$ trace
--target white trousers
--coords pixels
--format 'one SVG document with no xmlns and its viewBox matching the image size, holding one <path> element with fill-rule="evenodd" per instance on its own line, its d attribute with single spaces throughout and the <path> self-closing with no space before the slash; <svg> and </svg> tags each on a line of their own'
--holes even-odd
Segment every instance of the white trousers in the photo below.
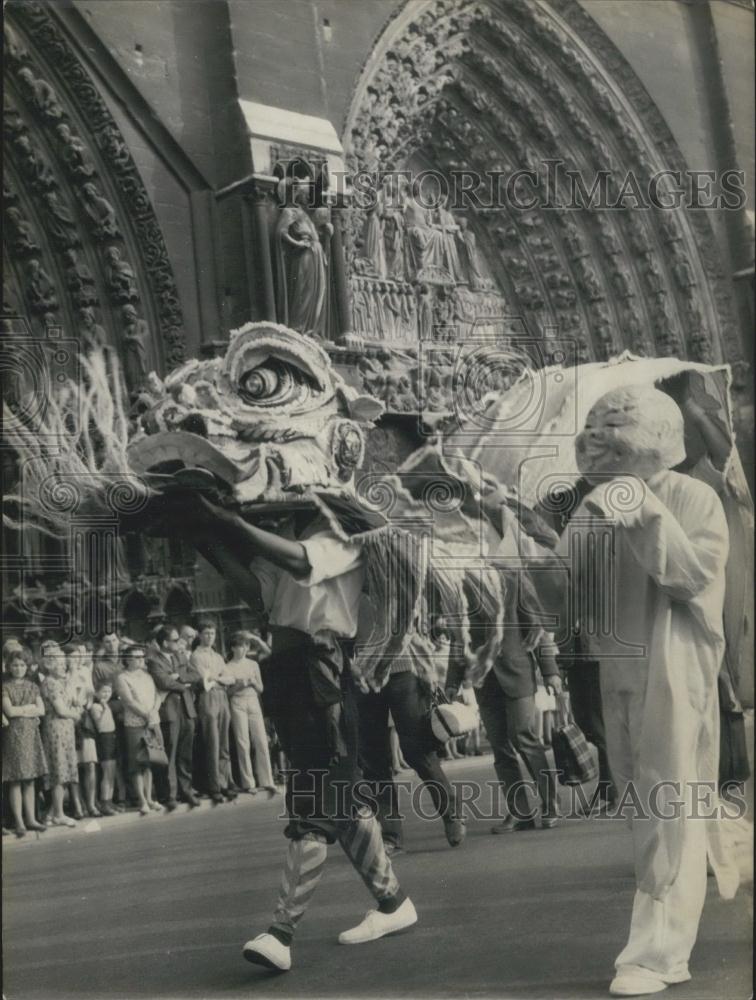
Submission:
<svg viewBox="0 0 756 1000">
<path fill-rule="evenodd" d="M 682 982 L 689 978 L 688 961 L 696 939 L 706 894 L 707 878 L 707 850 L 706 823 L 700 819 L 688 819 L 684 825 L 681 865 L 677 878 L 662 900 L 655 900 L 650 894 L 636 890 L 628 942 L 614 963 L 619 971 L 638 969 L 651 974 L 666 982 Z M 628 782 L 637 776 L 638 744 L 641 728 L 644 692 L 612 692 L 602 691 L 602 699 L 609 763 L 620 800 Z"/>
<path fill-rule="evenodd" d="M 263 715 L 257 694 L 250 688 L 232 697 L 230 706 L 232 729 L 236 747 L 241 782 L 242 788 L 249 789 L 256 787 L 255 773 L 260 787 L 273 787 L 273 782 L 267 737 Z M 250 746 L 254 755 L 254 774 L 251 760 Z"/>
</svg>

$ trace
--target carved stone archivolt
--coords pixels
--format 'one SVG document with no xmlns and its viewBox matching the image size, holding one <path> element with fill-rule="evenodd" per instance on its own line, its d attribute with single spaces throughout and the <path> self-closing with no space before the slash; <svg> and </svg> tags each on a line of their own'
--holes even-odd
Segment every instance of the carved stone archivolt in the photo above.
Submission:
<svg viewBox="0 0 756 1000">
<path fill-rule="evenodd" d="M 705 213 L 678 208 L 635 211 L 628 183 L 647 190 L 651 178 L 664 169 L 685 170 L 684 160 L 661 116 L 625 60 L 575 0 L 544 2 L 429 0 L 405 4 L 385 26 L 354 93 L 344 133 L 347 162 L 357 189 L 347 243 L 355 331 L 367 341 L 407 349 L 413 340 L 458 340 L 474 336 L 480 316 L 488 311 L 491 335 L 506 337 L 508 320 L 518 319 L 529 336 L 544 337 L 549 330 L 571 341 L 576 361 L 607 358 L 627 348 L 641 354 L 687 356 L 700 361 L 734 360 L 742 354 L 725 282 L 716 263 L 716 246 Z M 441 200 L 432 210 L 419 202 L 411 180 L 421 171 L 443 177 L 453 192 L 452 175 L 469 174 L 463 185 L 471 196 L 456 210 Z M 570 207 L 574 183 L 569 172 L 589 187 L 604 172 L 608 199 L 626 207 L 613 210 Z M 386 370 L 368 375 L 377 394 L 393 398 L 400 412 L 409 398 L 406 383 Z M 448 371 L 411 389 L 438 398 Z M 527 207 L 529 197 L 544 190 L 549 161 L 561 164 L 546 192 Z M 541 185 L 536 189 L 530 179 L 516 171 L 534 171 Z"/>
<path fill-rule="evenodd" d="M 78 339 L 82 351 L 104 343 L 119 351 L 129 391 L 136 393 L 149 368 L 172 367 L 184 360 L 182 318 L 176 286 L 163 237 L 147 192 L 124 140 L 103 99 L 56 22 L 53 5 L 30 1 L 6 5 L 4 32 L 4 150 L 5 154 L 4 249 L 9 264 L 7 305 L 24 313 L 35 334 L 44 336 L 51 327 L 61 327 L 64 336 Z"/>
</svg>

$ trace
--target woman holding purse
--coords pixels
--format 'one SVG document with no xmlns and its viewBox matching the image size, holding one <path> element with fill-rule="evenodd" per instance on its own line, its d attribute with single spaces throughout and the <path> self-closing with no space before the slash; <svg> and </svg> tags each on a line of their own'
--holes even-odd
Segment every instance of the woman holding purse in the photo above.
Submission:
<svg viewBox="0 0 756 1000">
<path fill-rule="evenodd" d="M 122 652 L 124 671 L 116 677 L 115 691 L 124 707 L 124 716 L 128 769 L 140 806 L 139 811 L 142 816 L 149 815 L 150 811 L 162 812 L 162 808 L 153 798 L 153 779 L 147 743 L 162 745 L 159 714 L 160 698 L 152 677 L 145 668 L 145 655 L 142 646 L 130 645 Z"/>
</svg>

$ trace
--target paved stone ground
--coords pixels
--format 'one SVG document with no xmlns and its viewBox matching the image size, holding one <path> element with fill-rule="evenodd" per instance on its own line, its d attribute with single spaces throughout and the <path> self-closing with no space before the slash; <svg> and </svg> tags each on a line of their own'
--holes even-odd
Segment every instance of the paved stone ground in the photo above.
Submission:
<svg viewBox="0 0 756 1000">
<path fill-rule="evenodd" d="M 370 904 L 369 896 L 338 848 L 331 849 L 327 871 L 295 943 L 293 972 L 276 976 L 245 963 L 239 951 L 243 941 L 266 927 L 277 887 L 284 843 L 276 817 L 281 805 L 246 798 L 238 803 L 167 816 L 118 818 L 92 832 L 53 830 L 35 842 L 7 843 L 4 860 L 4 986 L 6 999 L 199 998 L 206 1000 L 266 997 L 550 998 L 568 1000 L 606 996 L 613 961 L 627 934 L 633 888 L 629 837 L 621 823 L 598 820 L 564 822 L 558 829 L 494 838 L 489 833 L 490 821 L 472 820 L 466 845 L 457 851 L 447 848 L 441 823 L 410 818 L 407 829 L 408 853 L 396 859 L 397 873 L 419 910 L 420 923 L 407 933 L 352 949 L 336 944 L 338 932 L 355 924 Z M 747 890 L 730 902 L 720 901 L 710 878 L 709 895 L 692 964 L 693 982 L 669 989 L 669 1000 L 740 1000 L 751 995 L 752 896 Z M 448 765 L 452 778 L 492 778 L 490 758 Z"/>
</svg>

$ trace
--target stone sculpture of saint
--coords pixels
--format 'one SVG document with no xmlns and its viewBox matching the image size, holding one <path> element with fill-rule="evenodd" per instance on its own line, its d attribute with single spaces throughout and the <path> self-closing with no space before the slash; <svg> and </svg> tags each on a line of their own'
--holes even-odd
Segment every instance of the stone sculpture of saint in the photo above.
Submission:
<svg viewBox="0 0 756 1000">
<path fill-rule="evenodd" d="M 33 311 L 41 314 L 58 308 L 58 302 L 53 282 L 38 260 L 35 258 L 28 261 L 26 272 L 26 280 L 25 287 L 27 299 Z"/>
<path fill-rule="evenodd" d="M 431 248 L 438 237 L 430 224 L 429 211 L 419 201 L 420 189 L 416 184 L 407 200 L 404 210 L 404 218 L 407 243 L 406 243 L 409 277 L 416 279 L 425 269 Z"/>
<path fill-rule="evenodd" d="M 100 192 L 94 182 L 87 182 L 80 189 L 84 208 L 91 221 L 94 238 L 100 240 L 121 237 L 116 221 L 116 214 L 112 205 Z"/>
<path fill-rule="evenodd" d="M 375 204 L 369 213 L 367 219 L 365 234 L 364 257 L 371 262 L 373 271 L 381 278 L 385 278 L 387 274 L 387 266 L 384 243 L 384 222 L 383 218 L 384 204 L 384 196 L 382 191 L 378 191 Z"/>
<path fill-rule="evenodd" d="M 104 346 L 106 342 L 106 335 L 103 327 L 96 322 L 93 309 L 88 306 L 83 306 L 78 311 L 78 334 L 83 353 L 87 354 Z"/>
<path fill-rule="evenodd" d="M 469 227 L 468 220 L 462 217 L 459 221 L 460 232 L 459 237 L 464 249 L 464 255 L 468 279 L 471 289 L 476 290 L 484 289 L 487 283 L 481 267 L 481 261 L 477 245 L 477 239 L 475 234 Z"/>
<path fill-rule="evenodd" d="M 460 228 L 455 218 L 448 207 L 448 198 L 440 201 L 437 210 L 436 221 L 441 237 L 440 242 L 443 254 L 441 264 L 448 272 L 453 281 L 458 282 L 463 280 L 463 274 L 457 247 L 457 236 Z"/>
<path fill-rule="evenodd" d="M 138 301 L 139 297 L 134 271 L 128 261 L 122 259 L 119 248 L 112 246 L 105 251 L 105 271 L 107 283 L 113 301 L 120 304 Z"/>
<path fill-rule="evenodd" d="M 317 228 L 304 207 L 308 199 L 309 186 L 286 179 L 279 184 L 279 195 L 282 205 L 274 236 L 277 317 L 279 322 L 298 331 L 320 337 L 325 333 L 327 282 L 326 258 Z"/>
<path fill-rule="evenodd" d="M 90 177 L 95 174 L 95 167 L 92 159 L 85 145 L 79 136 L 72 133 L 68 125 L 64 123 L 60 123 L 55 130 L 62 145 L 61 155 L 71 175 L 78 179 Z"/>
<path fill-rule="evenodd" d="M 387 276 L 399 281 L 403 281 L 405 277 L 405 258 L 404 245 L 405 235 L 404 208 L 406 200 L 407 182 L 405 178 L 399 177 L 398 182 L 387 189 L 383 215 L 384 221 L 383 232 Z"/>
<path fill-rule="evenodd" d="M 422 283 L 418 288 L 418 302 L 417 306 L 418 326 L 418 332 L 420 341 L 428 341 L 432 339 L 434 326 L 433 303 L 429 287 Z"/>
<path fill-rule="evenodd" d="M 74 248 L 65 251 L 64 258 L 66 265 L 65 273 L 66 285 L 75 304 L 79 307 L 88 307 L 97 303 L 97 297 L 95 289 L 95 282 L 87 263 L 79 261 L 77 252 Z"/>
<path fill-rule="evenodd" d="M 138 315 L 136 308 L 130 303 L 123 306 L 121 310 L 122 325 L 121 338 L 123 368 L 126 384 L 130 393 L 134 393 L 140 388 L 146 377 L 148 369 L 148 362 L 146 346 L 147 330 L 147 325 Z"/>
</svg>

